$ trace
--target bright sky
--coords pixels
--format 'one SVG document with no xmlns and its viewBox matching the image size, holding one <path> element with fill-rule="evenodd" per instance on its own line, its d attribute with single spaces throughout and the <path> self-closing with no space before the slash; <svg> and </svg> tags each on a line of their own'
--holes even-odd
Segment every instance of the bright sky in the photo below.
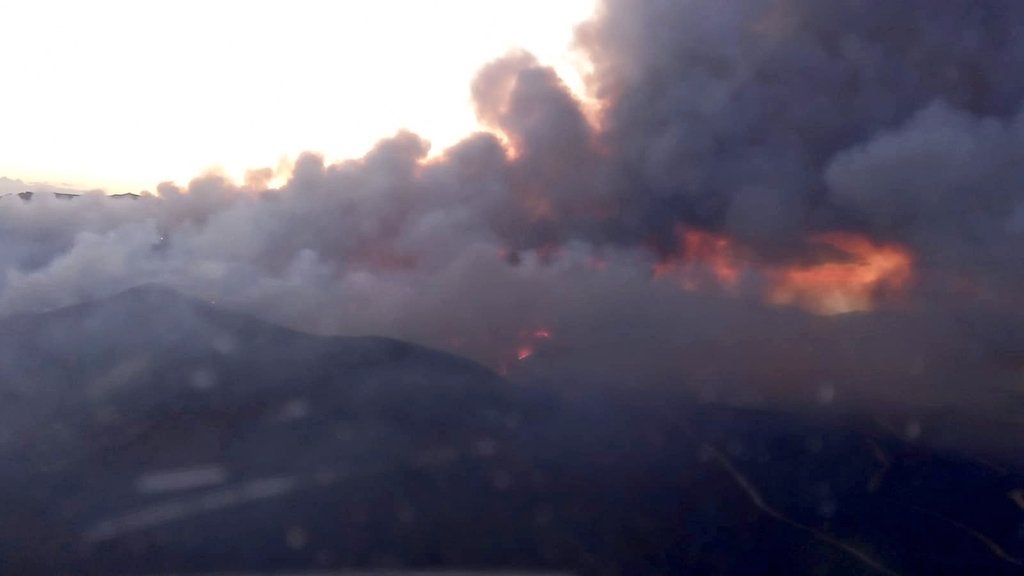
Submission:
<svg viewBox="0 0 1024 576">
<path fill-rule="evenodd" d="M 554 66 L 571 86 L 580 86 L 569 48 L 575 24 L 592 14 L 595 0 L 477 0 L 249 1 L 27 0 L 0 4 L 0 49 L 3 78 L 0 101 L 0 176 L 79 187 L 102 187 L 111 192 L 151 190 L 164 179 L 182 182 L 213 168 L 237 178 L 248 168 L 273 167 L 307 149 L 324 153 L 329 160 L 360 156 L 376 141 L 405 127 L 431 140 L 437 152 L 477 128 L 470 103 L 470 82 L 481 65 L 518 46 L 534 53 L 542 62 Z"/>
</svg>

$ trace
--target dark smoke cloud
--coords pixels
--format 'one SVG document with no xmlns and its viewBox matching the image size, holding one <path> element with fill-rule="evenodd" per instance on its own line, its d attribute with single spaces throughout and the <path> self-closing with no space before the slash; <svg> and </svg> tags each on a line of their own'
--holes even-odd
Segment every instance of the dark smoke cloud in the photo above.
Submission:
<svg viewBox="0 0 1024 576">
<path fill-rule="evenodd" d="M 1024 5 L 1008 0 L 868 3 L 836 0 L 712 1 L 607 0 L 594 20 L 579 28 L 578 43 L 594 62 L 590 86 L 600 107 L 596 125 L 555 73 L 527 54 L 513 53 L 484 67 L 472 87 L 477 114 L 495 133 L 475 133 L 431 161 L 428 142 L 408 132 L 383 140 L 363 158 L 328 165 L 316 153 L 300 156 L 286 185 L 267 191 L 274 170 L 254 170 L 241 186 L 218 176 L 202 176 L 185 187 L 162 183 L 158 197 L 116 201 L 92 192 L 67 203 L 43 193 L 28 201 L 0 197 L 0 315 L 52 308 L 155 282 L 313 333 L 389 335 L 461 353 L 519 377 L 566 387 L 611 386 L 684 390 L 705 398 L 928 410 L 949 409 L 1013 421 L 1012 410 L 995 414 L 992 407 L 1020 401 L 1024 324 L 1014 312 L 1023 279 L 1022 103 L 1024 92 Z M 917 258 L 918 285 L 900 309 L 826 318 L 760 303 L 756 270 L 734 295 L 686 293 L 672 280 L 652 278 L 652 266 L 676 248 L 674 232 L 680 224 L 731 235 L 766 263 L 822 257 L 809 239 L 814 233 L 841 230 L 906 245 Z M 534 355 L 519 363 L 522 348 Z"/>
<path fill-rule="evenodd" d="M 676 220 L 723 229 L 758 242 L 787 245 L 802 231 L 879 223 L 833 197 L 836 182 L 826 179 L 826 169 L 838 155 L 872 141 L 881 131 L 897 129 L 925 110 L 945 106 L 951 109 L 949 122 L 1008 120 L 1018 113 L 1024 90 L 1024 78 L 1018 72 L 1024 59 L 1024 6 L 1011 0 L 973 0 L 884 2 L 793 0 L 703 1 L 607 0 L 599 17 L 582 28 L 578 37 L 594 61 L 593 88 L 606 105 L 605 136 L 625 177 L 639 235 L 669 232 Z M 902 166 L 909 186 L 922 176 L 920 162 Z M 893 227 L 874 227 L 877 233 L 894 233 Z"/>
<path fill-rule="evenodd" d="M 914 246 L 926 269 L 947 277 L 971 278 L 979 295 L 1016 300 L 1024 268 L 1024 199 L 1019 184 L 1024 181 L 1024 113 L 1009 117 L 977 116 L 943 102 L 935 102 L 895 128 L 878 133 L 863 144 L 837 154 L 829 163 L 825 174 L 831 201 L 856 217 L 871 233 L 887 235 Z"/>
</svg>

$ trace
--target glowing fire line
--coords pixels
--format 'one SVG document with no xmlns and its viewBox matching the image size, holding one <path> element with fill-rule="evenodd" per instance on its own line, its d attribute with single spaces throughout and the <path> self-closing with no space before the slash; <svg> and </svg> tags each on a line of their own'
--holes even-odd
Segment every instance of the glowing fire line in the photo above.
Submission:
<svg viewBox="0 0 1024 576">
<path fill-rule="evenodd" d="M 654 264 L 653 275 L 656 279 L 672 278 L 686 291 L 720 290 L 729 293 L 737 293 L 745 274 L 755 275 L 767 282 L 761 295 L 769 304 L 796 306 L 817 314 L 832 315 L 873 309 L 880 303 L 905 294 L 913 280 L 913 258 L 907 250 L 897 245 L 877 243 L 863 236 L 849 233 L 829 233 L 812 236 L 809 243 L 836 253 L 836 258 L 815 264 L 759 265 L 751 260 L 737 242 L 727 236 L 710 232 L 681 228 L 677 229 L 680 247 L 679 256 Z"/>
</svg>

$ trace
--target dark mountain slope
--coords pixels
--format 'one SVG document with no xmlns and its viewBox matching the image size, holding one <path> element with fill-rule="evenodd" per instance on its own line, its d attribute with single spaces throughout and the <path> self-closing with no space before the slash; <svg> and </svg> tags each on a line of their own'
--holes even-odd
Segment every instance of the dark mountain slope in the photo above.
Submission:
<svg viewBox="0 0 1024 576">
<path fill-rule="evenodd" d="M 1016 498 L 1024 478 L 1012 468 L 927 450 L 853 419 L 822 413 L 810 417 L 636 397 L 592 396 L 570 400 L 505 382 L 486 369 L 457 357 L 381 338 L 321 338 L 290 331 L 161 289 L 147 286 L 92 304 L 0 320 L 0 572 L 106 574 L 367 567 L 550 568 L 597 574 L 1020 574 L 1024 512 Z"/>
</svg>

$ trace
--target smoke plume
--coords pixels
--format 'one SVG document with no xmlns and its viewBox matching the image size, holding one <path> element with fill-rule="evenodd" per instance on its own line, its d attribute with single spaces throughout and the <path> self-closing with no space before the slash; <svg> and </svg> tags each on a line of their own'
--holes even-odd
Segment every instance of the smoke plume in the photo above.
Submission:
<svg viewBox="0 0 1024 576">
<path fill-rule="evenodd" d="M 11 194 L 0 198 L 0 315 L 48 309 L 118 292 L 143 283 L 159 283 L 305 331 L 326 334 L 375 334 L 405 339 L 469 356 L 503 373 L 571 389 L 606 386 L 669 390 L 729 401 L 797 402 L 919 411 L 951 409 L 1019 424 L 1024 358 L 1024 326 L 1019 313 L 1024 275 L 1024 4 L 1010 0 L 872 2 L 823 0 L 604 0 L 595 17 L 577 30 L 577 47 L 590 61 L 588 109 L 550 69 L 526 53 L 511 53 L 483 67 L 471 88 L 479 120 L 486 128 L 431 159 L 428 142 L 409 132 L 383 139 L 362 158 L 328 164 L 315 152 L 299 156 L 285 185 L 268 190 L 273 170 L 253 171 L 243 185 L 209 174 L 182 186 L 161 183 L 155 195 L 117 199 L 87 192 L 71 202 L 38 192 L 29 202 Z"/>
</svg>

